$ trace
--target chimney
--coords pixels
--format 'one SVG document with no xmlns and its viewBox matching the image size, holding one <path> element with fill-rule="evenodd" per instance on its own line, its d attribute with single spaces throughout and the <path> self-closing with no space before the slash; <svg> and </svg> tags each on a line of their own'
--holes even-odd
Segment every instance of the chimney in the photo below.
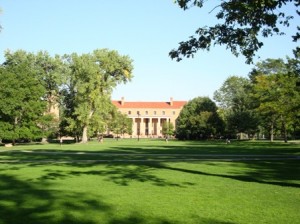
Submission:
<svg viewBox="0 0 300 224">
<path fill-rule="evenodd" d="M 170 97 L 170 106 L 173 106 L 173 97 Z"/>
<path fill-rule="evenodd" d="M 124 101 L 124 97 L 121 97 L 121 106 L 123 106 L 125 102 Z"/>
</svg>

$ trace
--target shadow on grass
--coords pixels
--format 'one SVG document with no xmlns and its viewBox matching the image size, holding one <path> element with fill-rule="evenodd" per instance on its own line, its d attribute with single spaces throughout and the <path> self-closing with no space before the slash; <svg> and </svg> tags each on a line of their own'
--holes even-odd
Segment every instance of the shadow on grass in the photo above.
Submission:
<svg viewBox="0 0 300 224">
<path fill-rule="evenodd" d="M 83 217 L 78 221 L 77 217 L 71 214 L 73 212 L 79 212 L 83 210 L 95 209 L 103 213 L 111 210 L 112 208 L 107 204 L 98 199 L 96 200 L 89 195 L 80 194 L 68 192 L 52 191 L 47 190 L 45 184 L 34 184 L 19 180 L 12 176 L 2 174 L 0 177 L 0 196 L 1 200 L 0 205 L 0 223 L 6 224 L 37 223 L 47 223 L 51 224 L 56 223 L 78 223 L 89 224 L 96 223 Z"/>
<path fill-rule="evenodd" d="M 300 145 L 292 143 L 286 144 L 282 143 L 258 142 L 242 142 L 236 141 L 231 144 L 226 144 L 222 142 L 216 141 L 208 141 L 198 142 L 188 141 L 177 145 L 176 142 L 168 144 L 162 144 L 153 147 L 151 144 L 147 145 L 142 145 L 141 147 L 137 147 L 138 144 L 133 146 L 128 147 L 112 146 L 109 151 L 113 153 L 127 152 L 128 153 L 151 153 L 162 154 L 166 153 L 173 154 L 171 153 L 192 154 L 249 154 L 266 155 L 270 154 L 277 155 L 300 155 Z"/>
<path fill-rule="evenodd" d="M 119 217 L 115 215 L 117 211 L 115 207 L 107 203 L 102 199 L 98 195 L 96 200 L 91 192 L 85 194 L 67 191 L 67 192 L 56 190 L 48 190 L 46 182 L 38 182 L 34 183 L 22 181 L 13 176 L 0 174 L 0 224 L 22 224 L 26 223 L 35 224 L 45 223 L 50 224 L 58 224 L 62 223 L 67 224 L 74 224 L 78 223 L 83 224 L 146 224 L 150 223 L 163 224 L 179 224 L 179 222 L 158 217 L 146 217 L 136 212 L 124 217 Z M 223 224 L 235 224 L 231 222 L 225 222 L 213 219 L 198 218 L 199 223 L 210 224 L 208 223 Z M 87 215 L 91 210 L 93 214 L 92 216 Z"/>
<path fill-rule="evenodd" d="M 19 180 L 13 176 L 5 175 L 0 175 L 0 196 L 1 200 L 0 205 L 0 224 L 22 224 L 26 223 L 35 224 L 45 223 L 50 224 L 62 223 L 67 224 L 72 224 L 76 223 L 85 224 L 95 224 L 99 223 L 116 224 L 130 224 L 134 223 L 139 224 L 148 223 L 167 224 L 176 223 L 168 220 L 154 217 L 145 219 L 144 217 L 137 213 L 135 213 L 127 217 L 121 218 L 116 218 L 113 214 L 117 212 L 114 207 L 106 203 L 97 196 L 97 199 L 93 199 L 93 195 L 91 193 L 87 194 L 47 190 L 47 187 L 41 182 L 34 184 Z M 96 216 L 90 217 L 85 214 L 89 211 L 93 211 Z"/>
<path fill-rule="evenodd" d="M 158 177 L 150 172 L 158 168 L 155 166 L 147 166 L 139 164 L 139 165 L 133 166 L 133 164 L 127 165 L 129 164 L 122 164 L 108 165 L 102 170 L 97 169 L 92 167 L 94 165 L 88 165 L 92 169 L 81 171 L 68 171 L 54 170 L 48 169 L 50 170 L 45 170 L 46 174 L 38 178 L 39 181 L 43 181 L 61 179 L 69 178 L 71 176 L 80 176 L 89 175 L 102 176 L 106 177 L 105 181 L 109 181 L 121 186 L 127 186 L 133 181 L 140 182 L 142 183 L 147 182 L 152 184 L 156 186 L 160 186 L 162 187 L 166 186 L 175 187 L 183 187 L 192 183 L 174 183 L 165 179 Z M 78 167 L 87 167 L 87 165 L 80 164 L 72 164 Z"/>
<path fill-rule="evenodd" d="M 180 223 L 175 221 L 171 221 L 164 219 L 159 219 L 147 220 L 147 221 L 141 218 L 140 217 L 140 216 L 136 214 L 133 214 L 128 217 L 124 219 L 114 219 L 109 222 L 109 224 L 143 224 L 147 223 L 164 224 L 182 224 Z M 222 221 L 215 219 L 210 219 L 198 217 L 195 219 L 195 223 L 208 224 L 235 224 L 234 222 L 230 222 Z"/>
<path fill-rule="evenodd" d="M 222 142 L 194 142 L 190 141 L 184 142 L 171 142 L 167 143 L 161 142 L 154 142 L 155 144 L 151 142 L 138 146 L 131 141 L 127 146 L 128 142 L 114 144 L 110 144 L 107 149 L 102 150 L 84 151 L 48 149 L 40 151 L 36 149 L 37 154 L 9 151 L 0 155 L 4 155 L 6 159 L 16 159 L 22 163 L 22 161 L 32 161 L 31 166 L 46 164 L 44 163 L 39 163 L 39 160 L 53 161 L 94 160 L 102 160 L 101 164 L 108 165 L 105 170 L 74 171 L 67 173 L 59 171 L 50 171 L 40 178 L 46 180 L 53 180 L 63 178 L 68 176 L 91 175 L 99 175 L 106 176 L 106 180 L 111 181 L 119 185 L 127 186 L 130 181 L 134 180 L 140 182 L 148 182 L 158 186 L 163 186 L 186 187 L 185 183 L 173 183 L 156 175 L 151 171 L 162 169 L 198 175 L 212 176 L 225 178 L 247 182 L 254 182 L 262 184 L 270 184 L 279 186 L 300 187 L 296 182 L 300 180 L 300 160 L 252 161 L 247 161 L 229 162 L 235 164 L 242 164 L 250 169 L 240 173 L 226 174 L 228 173 L 210 173 L 197 170 L 191 170 L 172 166 L 172 159 L 194 158 L 193 156 L 200 156 L 207 153 L 215 155 L 222 154 L 226 155 L 235 154 L 264 154 L 271 153 L 275 155 L 285 156 L 289 154 L 296 155 L 300 152 L 300 147 L 296 144 L 291 144 L 260 142 L 235 142 L 230 145 L 226 145 Z M 84 163 L 84 162 L 64 164 L 68 166 L 93 168 L 96 163 Z M 165 163 L 161 161 L 157 161 L 157 159 L 165 160 Z M 126 153 L 123 155 L 117 155 L 117 153 Z M 53 154 L 48 152 L 58 152 Z M 121 164 L 119 160 L 124 160 Z M 217 167 L 217 162 L 213 164 Z M 90 147 L 88 145 L 82 147 Z"/>
<path fill-rule="evenodd" d="M 177 175 L 176 172 L 215 177 L 230 179 L 237 181 L 250 182 L 286 187 L 291 187 L 300 188 L 300 171 L 299 160 L 282 160 L 278 161 L 250 161 L 224 162 L 230 164 L 230 166 L 239 166 L 250 168 L 251 169 L 246 169 L 240 168 L 243 172 L 235 173 L 212 173 L 184 168 L 175 166 L 173 162 L 139 162 L 135 161 L 119 162 L 101 163 L 106 168 L 100 170 L 96 167 L 99 163 L 80 163 L 60 164 L 63 166 L 70 166 L 78 168 L 90 168 L 87 170 L 74 171 L 46 170 L 46 174 L 40 177 L 39 180 L 43 181 L 68 178 L 68 177 L 73 176 L 93 175 L 106 177 L 105 181 L 109 181 L 121 186 L 128 186 L 132 181 L 149 183 L 158 186 L 165 187 L 167 186 L 184 188 L 195 184 L 191 182 L 182 182 L 184 183 L 173 182 L 167 179 L 158 176 L 153 172 L 160 170 L 177 171 L 172 175 Z M 218 166 L 218 162 L 209 163 L 206 161 L 199 161 L 192 164 L 209 164 L 212 166 Z M 36 164 L 36 163 L 29 166 L 39 166 L 45 164 Z M 239 171 L 239 167 L 235 168 Z"/>
<path fill-rule="evenodd" d="M 192 169 L 187 166 L 177 164 L 172 162 L 138 161 L 131 161 L 117 162 L 109 155 L 103 158 L 112 159 L 111 162 L 101 162 L 103 170 L 99 168 L 99 163 L 70 163 L 66 164 L 54 163 L 43 163 L 38 160 L 62 160 L 95 159 L 104 157 L 90 154 L 66 154 L 62 155 L 48 154 L 35 154 L 16 152 L 0 153 L 6 159 L 18 159 L 21 165 L 11 166 L 6 166 L 7 170 L 16 175 L 5 174 L 5 169 L 0 172 L 0 224 L 46 223 L 48 224 L 65 223 L 69 224 L 73 223 L 90 224 L 102 223 L 113 224 L 145 224 L 149 223 L 166 224 L 178 224 L 175 220 L 152 216 L 146 218 L 137 212 L 122 217 L 116 216 L 117 208 L 101 197 L 94 195 L 91 191 L 86 193 L 69 191 L 53 190 L 51 183 L 58 180 L 89 175 L 102 176 L 105 180 L 122 187 L 128 186 L 133 182 L 147 183 L 160 187 L 166 187 L 179 188 L 184 190 L 194 184 L 192 179 L 188 182 L 176 182 L 167 176 L 159 175 L 156 171 L 168 171 L 170 175 L 177 176 L 178 172 L 198 176 L 205 176 L 230 179 L 236 181 L 249 182 L 286 187 L 300 188 L 300 172 L 299 160 L 259 161 L 248 161 L 228 162 L 228 166 L 233 166 L 235 171 L 241 166 L 241 172 L 236 172 L 222 171 L 213 173 L 199 169 Z M 187 142 L 182 145 L 175 145 L 169 144 L 135 146 L 137 145 L 123 146 L 111 146 L 108 150 L 89 151 L 99 153 L 130 153 L 131 158 L 137 158 L 136 155 L 143 154 L 168 154 L 177 153 L 183 155 L 197 153 L 201 154 L 210 153 L 235 153 L 248 154 L 252 153 L 263 154 L 269 152 L 280 155 L 300 153 L 299 146 L 276 144 L 267 144 L 235 143 L 231 145 L 193 142 Z M 34 179 L 20 180 L 17 173 L 22 171 L 22 167 L 36 167 L 45 167 L 41 175 Z M 196 217 L 197 223 L 234 224 L 233 222 Z M 192 164 L 208 164 L 212 166 L 222 166 L 217 162 L 203 162 L 199 161 Z M 43 152 L 58 151 L 58 149 L 46 149 L 40 148 Z M 67 149 L 63 152 L 79 152 Z M 21 163 L 27 160 L 34 160 L 30 163 Z M 87 216 L 88 212 L 92 212 L 93 216 Z M 267 148 L 261 150 L 262 146 Z"/>
<path fill-rule="evenodd" d="M 300 143 L 267 142 L 265 141 L 234 141 L 230 144 L 226 144 L 222 141 L 170 141 L 167 143 L 161 140 L 142 140 L 139 142 L 134 139 L 130 140 L 125 140 L 104 142 L 103 144 L 98 143 L 84 144 L 65 144 L 61 146 L 56 144 L 34 145 L 27 144 L 24 148 L 26 150 L 32 150 L 36 152 L 53 152 L 76 153 L 80 152 L 91 153 L 107 153 L 116 154 L 120 153 L 137 154 L 149 153 L 160 154 L 230 154 L 255 154 L 260 155 L 264 154 L 266 155 L 270 154 L 277 155 L 300 155 Z M 21 146 L 7 150 L 3 147 L 0 147 L 0 153 L 4 149 L 8 155 L 10 152 L 15 154 L 20 153 Z"/>
<path fill-rule="evenodd" d="M 299 162 L 291 162 L 287 163 L 282 161 L 279 162 L 277 161 L 272 163 L 260 162 L 247 162 L 249 167 L 255 168 L 257 171 L 245 173 L 244 175 L 236 175 L 218 174 L 192 170 L 174 167 L 170 166 L 160 166 L 161 169 L 165 169 L 187 173 L 191 174 L 218 177 L 240 181 L 247 182 L 253 182 L 263 184 L 268 184 L 285 187 L 291 187 L 300 188 L 300 183 L 294 183 L 290 182 L 291 180 L 295 181 L 299 181 L 300 177 L 299 173 L 300 171 L 299 166 Z"/>
</svg>

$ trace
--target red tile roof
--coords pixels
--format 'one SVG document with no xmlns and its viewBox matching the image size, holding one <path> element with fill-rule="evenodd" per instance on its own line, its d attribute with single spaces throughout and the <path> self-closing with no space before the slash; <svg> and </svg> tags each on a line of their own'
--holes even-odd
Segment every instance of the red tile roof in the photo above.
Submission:
<svg viewBox="0 0 300 224">
<path fill-rule="evenodd" d="M 173 105 L 171 105 L 171 102 L 126 102 L 125 100 L 122 106 L 122 101 L 114 101 L 113 99 L 112 103 L 118 108 L 142 108 L 161 109 L 179 109 L 183 107 L 187 102 L 188 101 L 172 101 Z"/>
</svg>

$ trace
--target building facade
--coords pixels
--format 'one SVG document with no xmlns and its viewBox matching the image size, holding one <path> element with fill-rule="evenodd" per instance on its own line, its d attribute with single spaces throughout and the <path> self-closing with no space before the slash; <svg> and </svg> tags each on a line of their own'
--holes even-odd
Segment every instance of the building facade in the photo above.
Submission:
<svg viewBox="0 0 300 224">
<path fill-rule="evenodd" d="M 113 100 L 112 102 L 123 114 L 127 114 L 128 117 L 132 119 L 133 126 L 132 129 L 133 130 L 132 137 L 162 137 L 162 126 L 164 122 L 172 122 L 175 128 L 175 122 L 180 113 L 180 112 L 183 107 L 187 102 L 185 101 L 175 101 L 171 97 L 169 102 L 126 102 L 122 96 L 120 101 Z"/>
</svg>

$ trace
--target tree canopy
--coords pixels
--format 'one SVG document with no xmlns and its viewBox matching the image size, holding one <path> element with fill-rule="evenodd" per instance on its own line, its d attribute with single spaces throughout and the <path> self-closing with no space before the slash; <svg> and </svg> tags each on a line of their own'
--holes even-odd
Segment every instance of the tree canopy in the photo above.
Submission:
<svg viewBox="0 0 300 224">
<path fill-rule="evenodd" d="M 8 52 L 6 54 L 6 61 L 0 68 L 0 126 L 0 139 L 12 140 L 14 144 L 16 139 L 35 139 L 43 137 L 43 133 L 40 125 L 43 119 L 44 121 L 47 103 L 43 100 L 46 95 L 46 89 L 39 80 L 38 75 L 32 62 L 33 61 L 28 59 L 33 57 L 21 51 L 19 51 L 13 54 Z"/>
<path fill-rule="evenodd" d="M 165 137 L 167 139 L 170 137 L 168 136 L 173 136 L 174 134 L 174 127 L 173 123 L 169 122 L 171 121 L 167 121 L 163 123 L 162 126 L 162 133 Z"/>
<path fill-rule="evenodd" d="M 51 136 L 60 136 L 64 134 L 78 137 L 80 134 L 82 142 L 86 142 L 89 136 L 99 133 L 103 133 L 112 121 L 112 115 L 116 109 L 113 106 L 111 102 L 111 94 L 114 87 L 120 83 L 125 83 L 131 80 L 133 67 L 131 59 L 127 56 L 120 55 L 119 52 L 106 49 L 97 49 L 91 53 L 79 55 L 75 53 L 68 55 L 61 56 L 57 55 L 53 57 L 46 52 L 30 53 L 20 50 L 13 52 L 7 51 L 5 54 L 5 61 L 0 67 L 0 139 L 10 140 L 15 141 L 15 139 L 25 139 L 29 140 Z M 125 118 L 117 120 L 123 123 L 122 132 L 130 131 L 124 124 L 129 124 Z"/>
<path fill-rule="evenodd" d="M 276 128 L 280 130 L 285 141 L 287 141 L 287 132 L 295 123 L 300 114 L 299 106 L 300 104 L 300 95 L 299 90 L 296 84 L 299 79 L 299 73 L 295 70 L 293 70 L 293 60 L 289 60 L 286 62 L 281 59 L 269 59 L 261 63 L 258 63 L 256 67 L 251 74 L 251 77 L 253 81 L 253 96 L 257 103 L 257 107 L 256 109 L 259 113 L 267 129 L 270 132 L 271 140 L 273 140 L 273 135 Z"/>
<path fill-rule="evenodd" d="M 180 42 L 178 48 L 173 50 L 169 53 L 170 57 L 178 61 L 182 60 L 182 57 L 191 57 L 199 50 L 210 50 L 211 46 L 216 45 L 224 45 L 237 57 L 240 53 L 246 57 L 246 63 L 252 63 L 254 57 L 256 53 L 263 45 L 262 38 L 267 38 L 274 35 L 284 35 L 283 28 L 288 26 L 289 28 L 290 20 L 295 18 L 291 14 L 287 14 L 282 10 L 285 5 L 289 4 L 293 4 L 297 15 L 300 15 L 298 8 L 300 5 L 300 0 L 248 0 L 244 1 L 234 0 L 224 0 L 211 11 L 217 11 L 215 17 L 221 22 L 213 26 L 204 26 L 196 30 L 195 35 L 191 36 L 189 40 Z M 182 9 L 186 10 L 193 6 L 201 8 L 208 2 L 204 0 L 174 0 Z M 300 38 L 300 27 L 298 27 L 298 31 L 291 37 L 291 41 L 298 41 Z M 299 47 L 293 52 L 300 57 Z"/>
<path fill-rule="evenodd" d="M 111 111 L 111 93 L 113 88 L 118 84 L 123 82 L 124 83 L 131 80 L 133 67 L 132 66 L 132 60 L 127 56 L 122 56 L 116 51 L 111 51 L 107 49 L 98 49 L 89 54 L 84 54 L 80 55 L 74 54 L 66 56 L 70 68 L 70 72 L 66 87 L 68 88 L 64 90 L 65 98 L 64 104 L 66 107 L 65 114 L 67 126 L 73 131 L 82 133 L 82 142 L 88 142 L 89 127 L 94 126 L 94 131 L 99 131 L 103 129 L 101 126 L 105 125 L 105 115 Z M 99 119 L 95 119 L 96 116 Z M 104 122 L 100 122 L 101 119 Z"/>
<path fill-rule="evenodd" d="M 299 60 L 288 58 L 286 60 L 280 59 L 267 59 L 256 64 L 250 73 L 248 78 L 244 77 L 232 76 L 226 79 L 220 89 L 215 92 L 214 99 L 218 102 L 219 108 L 219 113 L 226 123 L 226 133 L 233 135 L 240 133 L 245 133 L 249 136 L 254 136 L 255 133 L 262 137 L 269 137 L 272 142 L 275 135 L 283 138 L 286 142 L 288 138 L 295 137 L 299 131 L 300 103 L 299 87 L 297 84 L 299 81 Z"/>
<path fill-rule="evenodd" d="M 206 139 L 211 137 L 215 137 L 215 135 L 220 134 L 223 130 L 223 121 L 219 116 L 217 112 L 217 106 L 212 100 L 207 97 L 197 97 L 190 101 L 184 106 L 179 115 L 176 122 L 176 137 L 180 139 Z"/>
<path fill-rule="evenodd" d="M 251 91 L 251 87 L 250 80 L 246 78 L 236 76 L 232 76 L 227 78 L 219 90 L 215 91 L 214 95 L 214 99 L 218 102 L 220 107 L 219 112 L 222 116 L 222 117 L 226 122 L 226 130 L 227 134 L 232 136 L 238 133 L 243 133 L 252 134 L 256 132 L 258 124 L 258 120 L 253 110 L 253 104 L 252 99 L 250 96 Z"/>
</svg>

